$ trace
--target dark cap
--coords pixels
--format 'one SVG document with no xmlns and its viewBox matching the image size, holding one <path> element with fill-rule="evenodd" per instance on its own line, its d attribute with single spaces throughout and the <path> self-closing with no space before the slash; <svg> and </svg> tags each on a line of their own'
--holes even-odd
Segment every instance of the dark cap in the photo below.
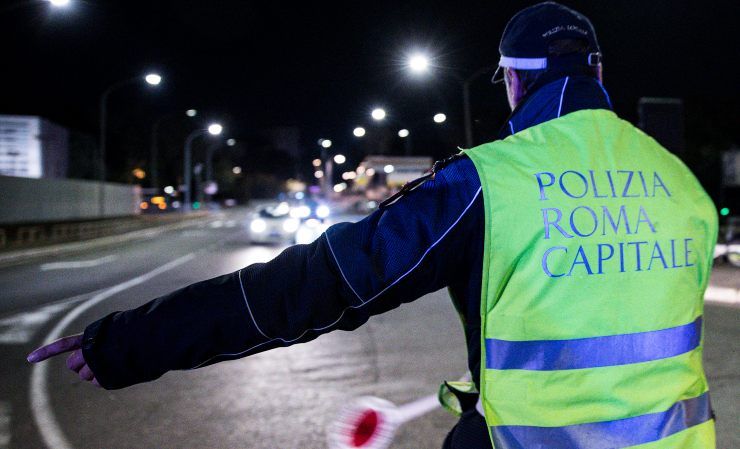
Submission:
<svg viewBox="0 0 740 449">
<path fill-rule="evenodd" d="M 524 9 L 515 14 L 505 27 L 499 48 L 500 54 L 499 68 L 491 81 L 498 82 L 497 75 L 501 72 L 500 67 L 508 67 L 523 70 L 544 69 L 553 64 L 553 58 L 549 53 L 549 46 L 551 42 L 563 39 L 579 39 L 588 43 L 588 53 L 582 55 L 581 59 L 570 57 L 566 60 L 570 64 L 578 64 L 596 66 L 600 62 L 601 56 L 595 31 L 589 19 L 582 14 L 574 10 L 555 2 L 547 1 Z"/>
</svg>

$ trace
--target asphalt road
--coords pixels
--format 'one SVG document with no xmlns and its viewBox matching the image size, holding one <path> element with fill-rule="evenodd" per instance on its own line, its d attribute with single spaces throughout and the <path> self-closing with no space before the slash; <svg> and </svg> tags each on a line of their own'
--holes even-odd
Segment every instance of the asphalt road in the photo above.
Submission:
<svg viewBox="0 0 740 449">
<path fill-rule="evenodd" d="M 357 332 L 334 332 L 309 343 L 186 372 L 172 372 L 153 383 L 110 392 L 85 384 L 65 368 L 63 358 L 32 367 L 24 355 L 50 337 L 80 332 L 88 323 L 112 311 L 133 307 L 184 285 L 275 257 L 282 248 L 248 245 L 238 215 L 214 217 L 207 225 L 175 231 L 159 237 L 14 267 L 0 268 L 0 360 L 0 448 L 140 448 L 163 447 L 202 448 L 326 448 L 326 429 L 340 408 L 358 396 L 369 395 L 381 397 L 400 405 L 434 393 L 442 379 L 456 379 L 466 372 L 464 341 L 457 317 L 444 290 L 371 320 Z M 740 447 L 738 419 L 740 308 L 709 304 L 706 309 L 705 361 L 718 419 L 718 448 Z M 438 448 L 455 420 L 440 408 L 401 427 L 391 448 Z M 740 272 L 719 266 L 716 276 L 725 285 L 737 283 Z"/>
</svg>

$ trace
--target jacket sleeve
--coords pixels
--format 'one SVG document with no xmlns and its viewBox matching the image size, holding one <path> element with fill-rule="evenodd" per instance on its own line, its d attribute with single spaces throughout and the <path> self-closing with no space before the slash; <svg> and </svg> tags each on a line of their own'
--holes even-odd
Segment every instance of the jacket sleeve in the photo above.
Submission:
<svg viewBox="0 0 740 449">
<path fill-rule="evenodd" d="M 468 158 L 458 158 L 432 177 L 357 223 L 338 223 L 311 244 L 290 246 L 270 262 L 254 264 L 233 273 L 191 285 L 131 310 L 113 313 L 87 326 L 83 340 L 83 355 L 102 387 L 114 389 L 156 379 L 170 370 L 194 369 L 221 361 L 243 357 L 270 349 L 308 341 L 335 329 L 354 330 L 370 318 L 450 284 L 467 253 L 466 248 L 484 243 L 470 241 L 469 236 L 482 216 L 482 202 L 479 178 Z"/>
</svg>

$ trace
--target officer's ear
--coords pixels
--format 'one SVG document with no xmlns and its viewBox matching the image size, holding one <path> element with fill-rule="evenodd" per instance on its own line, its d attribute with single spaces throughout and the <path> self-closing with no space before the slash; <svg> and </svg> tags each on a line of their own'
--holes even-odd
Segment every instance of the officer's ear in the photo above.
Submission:
<svg viewBox="0 0 740 449">
<path fill-rule="evenodd" d="M 504 80 L 506 88 L 508 101 L 511 109 L 514 110 L 521 100 L 525 93 L 525 89 L 521 82 L 519 75 L 516 70 L 506 67 L 504 70 Z"/>
</svg>

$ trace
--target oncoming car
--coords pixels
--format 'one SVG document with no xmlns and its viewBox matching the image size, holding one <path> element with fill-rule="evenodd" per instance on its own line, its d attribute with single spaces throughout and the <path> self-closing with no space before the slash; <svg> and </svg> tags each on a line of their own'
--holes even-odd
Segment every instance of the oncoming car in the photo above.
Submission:
<svg viewBox="0 0 740 449">
<path fill-rule="evenodd" d="M 291 208 L 287 202 L 282 202 L 277 204 L 259 206 L 249 217 L 247 221 L 247 231 L 250 242 L 257 243 L 292 243 L 295 239 L 295 234 L 301 224 L 299 218 L 291 216 Z"/>
</svg>

